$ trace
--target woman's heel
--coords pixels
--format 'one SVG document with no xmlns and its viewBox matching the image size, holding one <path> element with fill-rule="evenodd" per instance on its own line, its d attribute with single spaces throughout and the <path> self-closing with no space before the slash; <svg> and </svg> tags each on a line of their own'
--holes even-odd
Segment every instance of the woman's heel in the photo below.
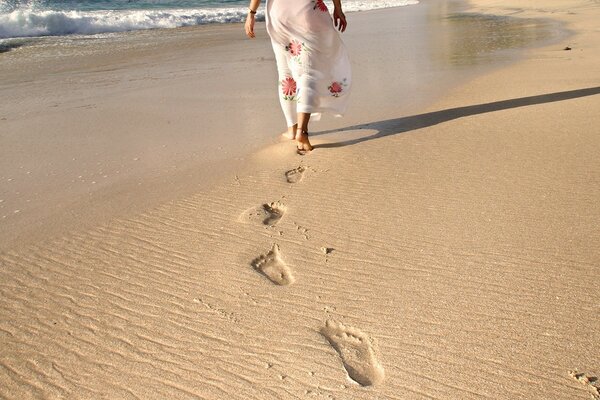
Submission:
<svg viewBox="0 0 600 400">
<path fill-rule="evenodd" d="M 314 147 L 310 144 L 308 131 L 302 130 L 297 133 L 296 137 L 297 143 L 297 152 L 302 155 L 308 153 L 306 152 L 312 151 Z"/>
</svg>

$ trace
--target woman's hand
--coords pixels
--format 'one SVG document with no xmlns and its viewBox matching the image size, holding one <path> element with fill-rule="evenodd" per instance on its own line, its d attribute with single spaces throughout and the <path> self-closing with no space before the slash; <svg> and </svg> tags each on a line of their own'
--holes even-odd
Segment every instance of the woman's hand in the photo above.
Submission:
<svg viewBox="0 0 600 400">
<path fill-rule="evenodd" d="M 245 28 L 246 34 L 249 38 L 255 38 L 254 28 L 255 20 L 255 15 L 250 13 L 247 16 L 245 24 Z"/>
<path fill-rule="evenodd" d="M 341 8 L 335 7 L 334 10 L 333 14 L 334 24 L 337 29 L 341 32 L 343 32 L 346 30 L 347 24 L 346 18 Z"/>
</svg>

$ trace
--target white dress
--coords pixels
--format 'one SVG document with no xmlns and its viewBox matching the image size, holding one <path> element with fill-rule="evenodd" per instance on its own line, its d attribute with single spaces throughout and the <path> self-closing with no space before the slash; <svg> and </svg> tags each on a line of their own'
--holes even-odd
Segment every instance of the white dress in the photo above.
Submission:
<svg viewBox="0 0 600 400">
<path fill-rule="evenodd" d="M 312 120 L 318 120 L 322 112 L 330 112 L 336 115 L 342 115 L 346 110 L 351 87 L 351 68 L 346 49 L 334 25 L 328 9 L 323 0 L 267 0 L 266 11 L 266 27 L 271 39 L 277 63 L 279 77 L 278 94 L 288 127 L 297 124 L 297 113 L 313 113 Z"/>
</svg>

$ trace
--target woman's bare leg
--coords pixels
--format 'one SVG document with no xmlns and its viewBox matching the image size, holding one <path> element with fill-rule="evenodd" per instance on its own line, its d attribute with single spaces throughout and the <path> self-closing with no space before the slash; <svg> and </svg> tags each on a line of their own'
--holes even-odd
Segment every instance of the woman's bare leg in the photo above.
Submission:
<svg viewBox="0 0 600 400">
<path fill-rule="evenodd" d="M 291 140 L 292 140 L 296 139 L 296 135 L 298 126 L 298 124 L 296 124 L 287 128 L 289 129 L 281 134 L 284 138 Z"/>
<path fill-rule="evenodd" d="M 298 123 L 298 128 L 296 133 L 297 149 L 303 151 L 312 151 L 313 147 L 310 143 L 308 136 L 308 126 L 311 114 L 309 113 L 298 113 L 299 122 Z"/>
</svg>

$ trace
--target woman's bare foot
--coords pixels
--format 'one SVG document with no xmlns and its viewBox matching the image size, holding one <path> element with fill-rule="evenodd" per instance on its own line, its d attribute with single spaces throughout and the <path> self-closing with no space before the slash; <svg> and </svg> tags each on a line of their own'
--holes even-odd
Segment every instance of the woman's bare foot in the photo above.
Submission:
<svg viewBox="0 0 600 400">
<path fill-rule="evenodd" d="M 300 152 L 304 153 L 313 150 L 313 146 L 311 144 L 309 140 L 308 133 L 307 131 L 298 131 L 296 137 L 297 144 L 297 148 L 298 152 Z"/>
<path fill-rule="evenodd" d="M 296 139 L 297 127 L 295 126 L 291 127 L 289 127 L 287 131 L 283 132 L 281 135 L 282 137 L 289 140 L 293 140 Z"/>
</svg>

